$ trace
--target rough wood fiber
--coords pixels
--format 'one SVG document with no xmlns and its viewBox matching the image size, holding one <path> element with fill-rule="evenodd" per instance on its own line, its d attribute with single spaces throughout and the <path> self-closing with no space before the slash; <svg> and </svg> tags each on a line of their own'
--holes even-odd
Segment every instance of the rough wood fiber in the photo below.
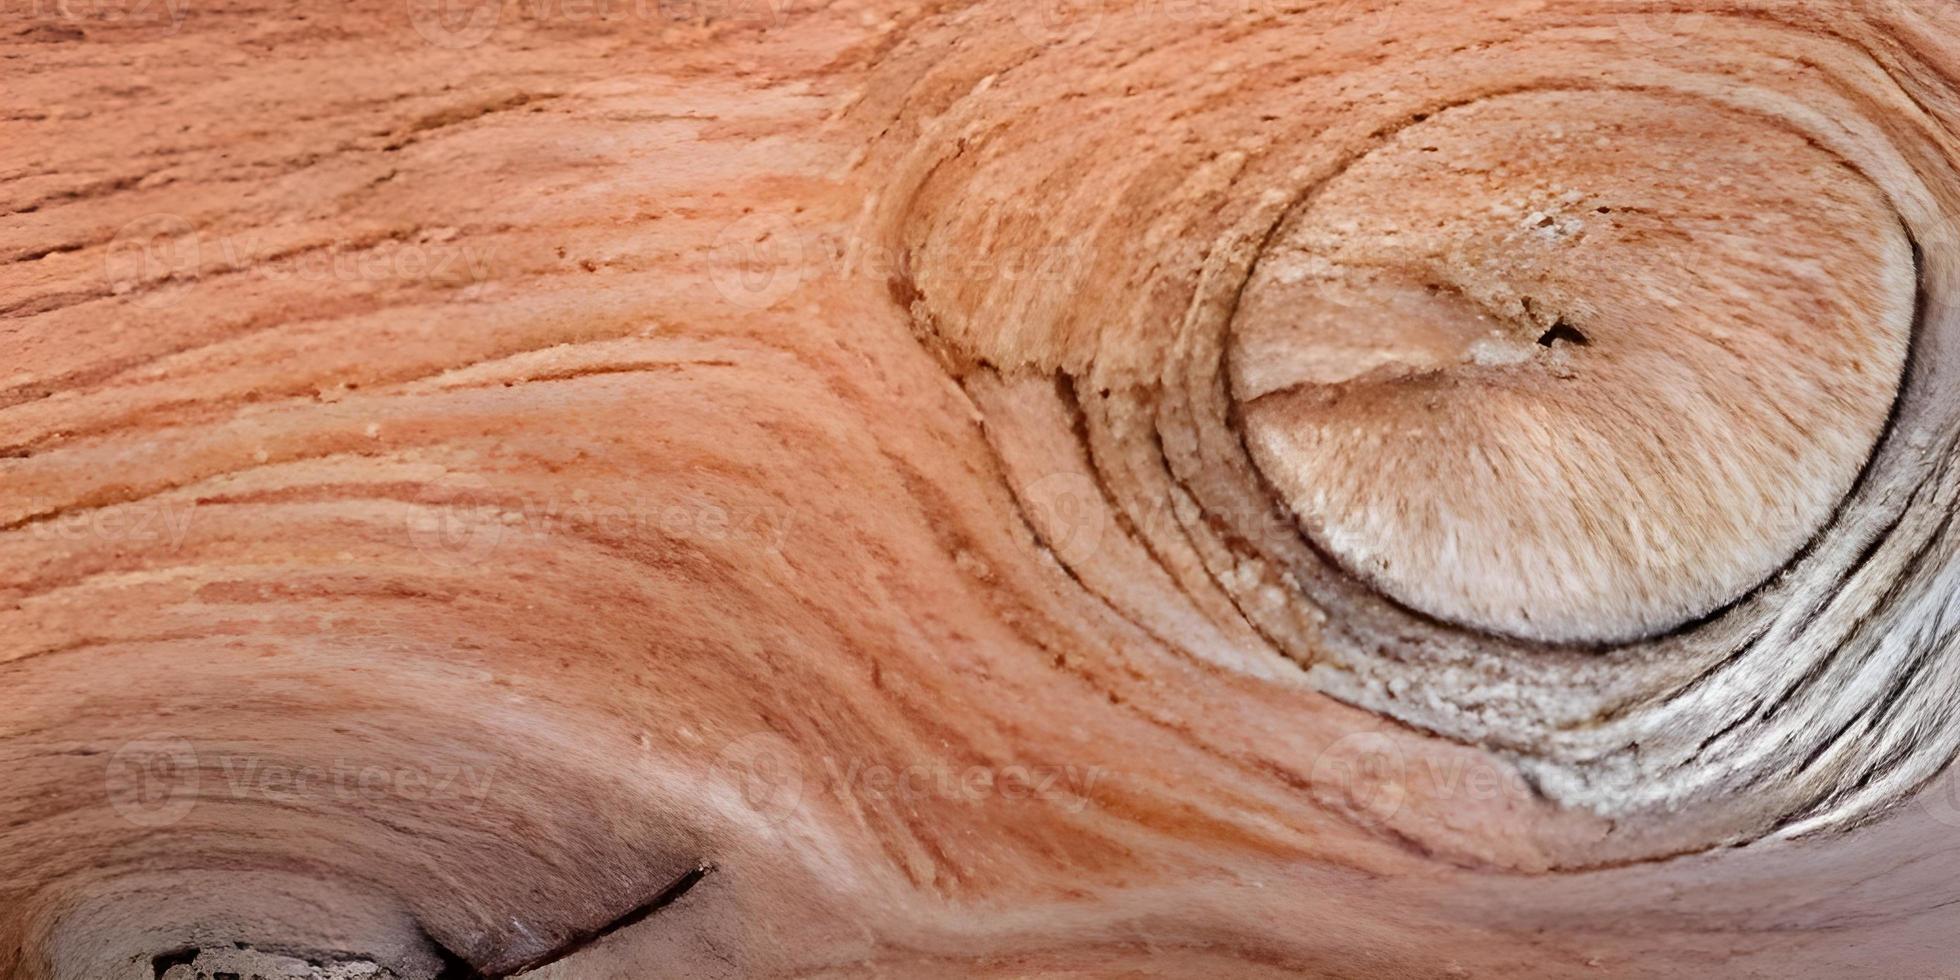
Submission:
<svg viewBox="0 0 1960 980">
<path fill-rule="evenodd" d="M 220 0 L 107 0 L 0 8 L 0 919 L 0 977 L 167 980 L 220 971 L 399 978 L 1233 976 L 1942 976 L 1960 923 L 1960 806 L 1943 771 L 1959 745 L 1960 530 L 1955 530 L 1960 10 L 1943 1 L 1658 3 L 1552 0 L 1058 4 L 382 2 L 264 7 Z"/>
</svg>

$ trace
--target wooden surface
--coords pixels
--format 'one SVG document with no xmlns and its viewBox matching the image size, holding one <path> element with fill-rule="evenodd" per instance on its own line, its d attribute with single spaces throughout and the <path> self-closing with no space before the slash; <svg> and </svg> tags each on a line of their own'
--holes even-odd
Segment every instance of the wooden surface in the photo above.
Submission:
<svg viewBox="0 0 1960 980">
<path fill-rule="evenodd" d="M 1914 977 L 1960 976 L 1960 796 L 1943 772 L 1960 744 L 1960 530 L 1955 530 L 1960 10 L 1942 0 L 1648 5 L 1600 0 L 900 3 L 84 0 L 0 9 L 0 966 L 6 978 L 177 980 L 227 968 L 344 979 L 505 977 Z"/>
</svg>

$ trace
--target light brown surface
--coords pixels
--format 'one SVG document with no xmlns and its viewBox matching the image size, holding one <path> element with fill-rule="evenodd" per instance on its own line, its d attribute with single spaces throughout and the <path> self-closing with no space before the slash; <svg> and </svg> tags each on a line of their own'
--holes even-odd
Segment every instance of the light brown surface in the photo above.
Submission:
<svg viewBox="0 0 1960 980">
<path fill-rule="evenodd" d="M 304 954 L 345 975 L 554 977 L 1491 976 L 1944 976 L 1960 920 L 1959 813 L 1942 772 L 1957 743 L 1954 276 L 1960 19 L 1939 0 L 1666 8 L 1599 2 L 1050 5 L 247 4 L 102 2 L 4 13 L 0 79 L 0 976 L 179 980 L 187 948 Z M 1457 399 L 1419 453 L 1373 450 L 1418 410 L 1402 372 Z M 1452 469 L 1500 446 L 1566 496 Z M 1451 563 L 1420 515 L 1441 506 L 1487 554 Z M 1539 347 L 1547 314 L 1588 341 Z M 1464 173 L 1423 174 L 1424 136 Z M 1574 442 L 1516 433 L 1544 411 Z M 1333 409 L 1288 384 L 1351 387 Z"/>
</svg>

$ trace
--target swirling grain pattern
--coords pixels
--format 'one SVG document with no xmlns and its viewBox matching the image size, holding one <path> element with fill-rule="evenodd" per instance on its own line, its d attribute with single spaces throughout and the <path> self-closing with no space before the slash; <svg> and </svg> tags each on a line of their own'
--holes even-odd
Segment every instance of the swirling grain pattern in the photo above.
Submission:
<svg viewBox="0 0 1960 980">
<path fill-rule="evenodd" d="M 1960 700 L 1960 9 L 1944 0 L 1235 0 L 1199 3 L 673 3 L 104 1 L 0 11 L 0 686 L 0 976 L 30 980 L 1128 976 L 1933 977 L 1950 968 L 1960 875 L 1950 777 Z"/>
</svg>

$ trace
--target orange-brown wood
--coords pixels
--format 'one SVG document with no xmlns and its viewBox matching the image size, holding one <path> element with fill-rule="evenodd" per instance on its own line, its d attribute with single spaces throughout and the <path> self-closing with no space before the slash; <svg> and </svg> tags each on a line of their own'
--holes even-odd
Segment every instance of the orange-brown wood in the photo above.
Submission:
<svg viewBox="0 0 1960 980">
<path fill-rule="evenodd" d="M 0 11 L 0 976 L 37 980 L 175 980 L 223 971 L 348 980 L 491 977 L 1939 977 L 1951 969 L 1960 904 L 1959 806 L 1947 781 L 1957 630 L 1951 219 L 1960 212 L 1960 13 L 1944 0 L 1681 3 L 1509 0 L 860 2 L 84 0 Z"/>
</svg>

